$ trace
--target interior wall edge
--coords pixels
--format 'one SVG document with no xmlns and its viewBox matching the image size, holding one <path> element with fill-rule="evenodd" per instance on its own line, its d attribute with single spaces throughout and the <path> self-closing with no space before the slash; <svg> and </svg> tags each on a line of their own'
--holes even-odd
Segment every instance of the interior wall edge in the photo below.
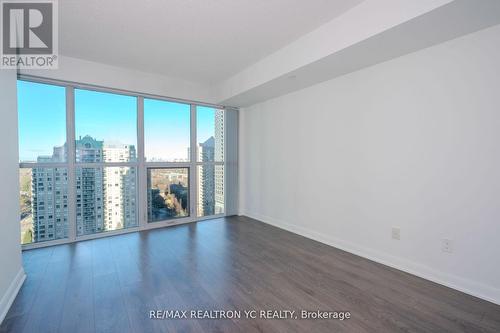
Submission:
<svg viewBox="0 0 500 333">
<path fill-rule="evenodd" d="M 0 324 L 2 323 L 6 316 L 17 295 L 23 284 L 26 278 L 26 275 L 22 266 L 12 281 L 9 287 L 4 295 L 0 301 Z"/>
<path fill-rule="evenodd" d="M 493 287 L 482 284 L 451 274 L 433 269 L 423 264 L 415 262 L 369 248 L 363 247 L 353 243 L 310 229 L 288 223 L 282 220 L 247 211 L 239 213 L 241 216 L 245 216 L 276 227 L 293 233 L 319 242 L 367 259 L 399 270 L 438 284 L 448 287 L 478 298 L 500 305 L 500 290 Z"/>
</svg>

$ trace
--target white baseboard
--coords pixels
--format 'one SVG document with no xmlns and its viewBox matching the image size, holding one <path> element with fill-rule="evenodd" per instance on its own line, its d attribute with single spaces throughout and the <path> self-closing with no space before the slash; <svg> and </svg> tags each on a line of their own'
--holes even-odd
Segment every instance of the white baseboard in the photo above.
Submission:
<svg viewBox="0 0 500 333">
<path fill-rule="evenodd" d="M 11 283 L 9 287 L 5 293 L 2 297 L 0 301 L 0 324 L 2 323 L 8 312 L 18 293 L 26 278 L 26 275 L 23 268 L 22 266 Z"/>
<path fill-rule="evenodd" d="M 242 212 L 240 214 L 291 232 L 320 242 L 351 253 L 422 278 L 445 286 L 479 298 L 500 305 L 500 289 L 482 284 L 454 275 L 433 269 L 433 268 L 401 258 L 371 249 L 327 235 L 266 216 L 249 212 Z"/>
</svg>

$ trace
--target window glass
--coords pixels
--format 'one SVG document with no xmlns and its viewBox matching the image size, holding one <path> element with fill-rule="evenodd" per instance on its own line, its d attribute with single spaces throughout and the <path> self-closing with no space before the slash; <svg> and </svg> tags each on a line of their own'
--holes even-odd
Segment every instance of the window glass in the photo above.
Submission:
<svg viewBox="0 0 500 333">
<path fill-rule="evenodd" d="M 26 244 L 59 239 L 68 238 L 68 179 L 67 168 L 37 167 L 31 168 L 21 168 L 19 176 L 20 186 L 20 213 L 21 235 L 21 243 Z"/>
<path fill-rule="evenodd" d="M 215 161 L 220 162 L 224 161 L 224 111 L 222 110 L 207 107 L 197 106 L 197 113 L 197 161 L 200 162 L 206 162 Z"/>
<path fill-rule="evenodd" d="M 206 216 L 224 213 L 224 165 L 208 164 L 204 164 L 197 167 L 198 187 L 197 191 L 198 197 L 198 203 L 197 212 L 198 216 Z"/>
<path fill-rule="evenodd" d="M 82 236 L 135 227 L 139 225 L 138 179 L 139 165 L 146 169 L 147 222 L 166 221 L 190 216 L 190 206 L 197 217 L 224 214 L 224 150 L 225 146 L 224 129 L 225 115 L 224 110 L 196 105 L 196 131 L 191 132 L 191 105 L 154 99 L 144 98 L 144 138 L 138 138 L 137 97 L 85 89 L 74 89 L 74 109 L 68 113 L 75 123 L 68 127 L 75 131 L 68 136 L 75 138 L 74 145 L 67 145 L 66 92 L 71 91 L 62 86 L 27 82 L 19 80 L 18 87 L 20 172 L 19 177 L 20 191 L 19 195 L 20 205 L 21 243 L 26 244 L 68 238 L 70 219 L 77 236 Z M 138 163 L 137 143 L 144 143 L 144 163 Z M 191 148 L 196 150 L 193 161 L 190 157 Z M 190 170 L 195 180 L 190 188 Z M 68 207 L 68 195 L 71 199 L 72 212 Z M 191 142 L 196 137 L 197 144 L 192 147 Z M 68 155 L 75 156 L 73 160 L 68 160 Z M 191 203 L 190 192 L 194 196 Z"/>
<path fill-rule="evenodd" d="M 138 226 L 137 213 L 136 215 L 137 204 L 136 191 L 137 185 L 136 168 L 132 167 L 94 167 L 88 168 L 76 167 L 76 196 L 76 224 L 78 236 L 116 230 Z"/>
<path fill-rule="evenodd" d="M 17 80 L 19 133 L 19 158 L 20 162 L 40 162 L 44 163 L 57 162 L 65 162 L 66 158 L 66 100 L 64 87 L 51 85 L 28 82 Z"/>
<path fill-rule="evenodd" d="M 189 157 L 190 135 L 190 105 L 150 99 L 144 99 L 144 124 L 145 154 L 146 160 L 150 162 L 187 162 L 191 159 Z"/>
<path fill-rule="evenodd" d="M 149 168 L 147 172 L 148 202 L 148 222 L 153 222 L 189 216 L 189 168 Z"/>
<path fill-rule="evenodd" d="M 75 128 L 76 150 L 76 161 L 85 163 L 104 162 L 129 162 L 136 161 L 137 131 L 137 103 L 135 97 L 87 90 L 75 89 Z"/>
</svg>

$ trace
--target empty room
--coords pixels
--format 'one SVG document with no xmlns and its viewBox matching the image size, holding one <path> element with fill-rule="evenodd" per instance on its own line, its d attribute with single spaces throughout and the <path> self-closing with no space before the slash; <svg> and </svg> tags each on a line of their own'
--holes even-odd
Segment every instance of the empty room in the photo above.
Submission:
<svg viewBox="0 0 500 333">
<path fill-rule="evenodd" d="M 439 332 L 500 332 L 500 43 L 500 0 L 0 0 L 0 140 L 2 144 L 0 200 L 0 333 L 185 332 Z"/>
</svg>

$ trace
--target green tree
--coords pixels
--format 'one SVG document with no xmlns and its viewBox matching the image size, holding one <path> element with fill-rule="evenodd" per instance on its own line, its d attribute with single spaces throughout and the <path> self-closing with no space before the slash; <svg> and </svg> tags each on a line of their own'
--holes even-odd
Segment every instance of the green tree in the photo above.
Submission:
<svg viewBox="0 0 500 333">
<path fill-rule="evenodd" d="M 27 230 L 23 235 L 22 240 L 22 244 L 25 244 L 32 243 L 32 232 L 31 230 Z"/>
</svg>

